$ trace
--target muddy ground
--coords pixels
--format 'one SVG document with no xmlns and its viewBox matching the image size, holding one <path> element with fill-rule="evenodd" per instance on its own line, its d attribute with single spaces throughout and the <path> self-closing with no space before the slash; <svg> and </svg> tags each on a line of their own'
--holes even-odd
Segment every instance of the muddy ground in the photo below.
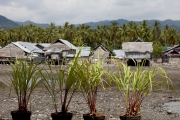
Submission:
<svg viewBox="0 0 180 120">
<path fill-rule="evenodd" d="M 164 90 L 160 93 L 155 91 L 146 98 L 145 99 L 142 104 L 141 109 L 142 116 L 142 120 L 180 120 L 180 115 L 173 111 L 170 115 L 166 112 L 170 109 L 163 107 L 165 102 L 166 103 L 172 100 L 179 100 L 180 98 L 180 66 L 156 64 L 152 65 L 155 66 L 160 66 L 164 67 L 168 75 L 174 84 L 174 90 Z M 98 113 L 102 113 L 105 114 L 107 120 L 119 120 L 119 115 L 124 113 L 125 111 L 125 107 L 124 100 L 121 94 L 113 87 L 108 87 L 106 91 L 100 90 L 99 89 L 97 103 Z M 1 80 L 0 87 L 0 120 L 11 120 L 11 118 L 10 111 L 18 109 L 17 108 L 17 100 L 16 95 L 12 91 L 10 95 L 10 88 L 3 84 L 9 84 L 9 79 L 8 74 L 2 71 L 5 70 L 10 70 L 12 66 L 8 65 L 0 65 L 0 82 Z M 54 110 L 52 106 L 51 98 L 47 91 L 42 87 L 41 86 L 36 89 L 32 95 L 31 101 L 29 107 L 32 112 L 31 120 L 51 120 L 50 114 L 55 111 Z M 76 93 L 69 107 L 69 111 L 73 113 L 74 113 L 73 120 L 82 120 L 82 115 L 89 112 L 86 102 L 80 94 Z M 118 68 L 113 65 L 109 65 L 106 67 L 110 70 L 114 71 Z"/>
</svg>

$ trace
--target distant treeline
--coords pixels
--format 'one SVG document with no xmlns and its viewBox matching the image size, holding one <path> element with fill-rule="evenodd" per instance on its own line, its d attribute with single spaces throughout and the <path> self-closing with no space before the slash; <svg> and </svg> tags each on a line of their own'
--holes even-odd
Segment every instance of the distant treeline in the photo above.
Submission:
<svg viewBox="0 0 180 120">
<path fill-rule="evenodd" d="M 119 25 L 117 21 L 112 21 L 110 26 L 104 25 L 99 26 L 96 28 L 92 28 L 86 24 L 82 24 L 77 26 L 73 24 L 69 24 L 67 21 L 63 26 L 56 26 L 55 23 L 50 23 L 48 27 L 46 28 L 40 27 L 34 26 L 36 25 L 30 24 L 25 26 L 21 26 L 17 28 L 11 28 L 7 30 L 0 28 L 0 46 L 4 46 L 11 42 L 16 41 L 23 41 L 35 43 L 51 43 L 60 38 L 63 39 L 67 40 L 73 44 L 77 46 L 89 46 L 93 48 L 94 47 L 101 43 L 108 47 L 110 50 L 115 49 L 120 49 L 122 44 L 122 42 L 130 42 L 134 41 L 138 38 L 142 39 L 145 42 L 153 42 L 155 46 L 156 45 L 161 46 L 172 46 L 176 44 L 180 44 L 180 31 L 176 30 L 175 28 L 171 28 L 167 25 L 163 26 L 163 30 L 161 27 L 160 29 L 160 23 L 156 20 L 151 28 L 147 21 L 145 20 L 138 24 L 135 22 L 130 22 L 126 24 Z"/>
</svg>

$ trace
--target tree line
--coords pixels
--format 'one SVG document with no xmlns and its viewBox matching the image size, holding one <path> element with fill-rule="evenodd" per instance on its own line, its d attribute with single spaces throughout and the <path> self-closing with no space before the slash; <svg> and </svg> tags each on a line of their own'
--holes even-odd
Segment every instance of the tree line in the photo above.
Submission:
<svg viewBox="0 0 180 120">
<path fill-rule="evenodd" d="M 162 30 L 159 21 L 155 21 L 153 26 L 151 27 L 149 26 L 148 21 L 145 20 L 138 24 L 132 21 L 127 24 L 122 24 L 120 27 L 117 22 L 118 21 L 112 21 L 110 26 L 104 25 L 100 25 L 96 28 L 93 29 L 85 24 L 82 24 L 77 26 L 73 24 L 71 24 L 67 22 L 62 26 L 57 26 L 52 21 L 47 28 L 40 27 L 34 26 L 36 25 L 30 24 L 25 26 L 21 26 L 17 28 L 11 28 L 7 30 L 0 28 L 0 46 L 4 46 L 8 44 L 9 43 L 16 41 L 20 41 L 36 43 L 51 43 L 60 38 L 63 39 L 67 40 L 73 44 L 77 46 L 85 46 L 96 47 L 99 43 L 103 44 L 109 48 L 110 50 L 115 49 L 120 49 L 122 44 L 122 42 L 132 42 L 136 40 L 138 38 L 142 39 L 145 42 L 153 42 L 153 45 L 161 47 L 172 46 L 176 44 L 180 44 L 180 30 L 176 30 L 175 28 L 171 28 L 167 25 L 163 26 Z"/>
</svg>

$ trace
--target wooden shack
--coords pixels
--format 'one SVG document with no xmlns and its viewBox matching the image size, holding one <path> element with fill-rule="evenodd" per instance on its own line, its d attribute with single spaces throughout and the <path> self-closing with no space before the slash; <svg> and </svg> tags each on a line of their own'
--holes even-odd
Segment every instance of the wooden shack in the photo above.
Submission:
<svg viewBox="0 0 180 120">
<path fill-rule="evenodd" d="M 16 58 L 27 59 L 32 59 L 39 56 L 41 56 L 45 53 L 43 51 L 34 45 L 28 42 L 24 42 L 18 41 L 17 42 L 13 42 L 0 49 L 0 59 L 1 63 L 4 62 L 8 62 L 16 60 Z"/>
<path fill-rule="evenodd" d="M 163 52 L 162 57 L 162 62 L 165 63 L 176 64 L 180 64 L 180 45 L 176 45 L 167 50 Z"/>
<path fill-rule="evenodd" d="M 44 48 L 43 50 L 45 51 L 46 59 L 46 60 L 51 62 L 54 61 L 52 62 L 57 62 L 59 64 L 61 61 L 62 63 L 62 60 L 66 59 L 66 56 L 68 56 L 72 54 L 75 54 L 76 53 L 76 49 L 77 49 L 74 45 L 69 42 L 69 41 L 61 39 L 59 39 L 57 40 L 49 45 L 49 46 Z"/>
<path fill-rule="evenodd" d="M 104 63 L 108 63 L 109 60 L 113 54 L 113 52 L 111 51 L 106 47 L 102 44 L 99 44 L 98 46 L 94 48 L 91 54 L 91 60 L 92 62 L 96 62 L 97 59 L 101 59 Z"/>
<path fill-rule="evenodd" d="M 130 65 L 137 65 L 137 63 L 147 62 L 146 63 L 146 65 L 150 65 L 150 61 L 149 61 L 151 58 L 151 54 L 153 50 L 152 44 L 154 43 L 150 42 L 145 42 L 137 40 L 134 42 L 126 42 L 122 43 L 122 49 L 125 53 L 125 59 L 127 60 L 127 64 Z"/>
</svg>

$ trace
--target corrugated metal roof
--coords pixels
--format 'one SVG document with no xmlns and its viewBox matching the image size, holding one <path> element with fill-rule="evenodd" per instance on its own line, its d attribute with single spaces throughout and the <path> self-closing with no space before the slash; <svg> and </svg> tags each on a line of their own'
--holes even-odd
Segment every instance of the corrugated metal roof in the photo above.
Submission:
<svg viewBox="0 0 180 120">
<path fill-rule="evenodd" d="M 122 50 L 126 52 L 152 52 L 153 51 L 152 42 L 125 42 L 123 43 L 122 44 Z"/>
<path fill-rule="evenodd" d="M 90 55 L 91 51 L 91 47 L 77 47 L 76 52 L 76 53 L 80 52 L 78 51 L 81 50 L 80 56 L 83 57 L 88 57 Z"/>
<path fill-rule="evenodd" d="M 12 42 L 13 44 L 17 46 L 23 50 L 28 53 L 32 53 L 30 52 L 35 53 L 45 53 L 43 51 L 31 43 L 27 42 L 18 41 L 16 42 Z"/>
<path fill-rule="evenodd" d="M 78 50 L 82 49 L 83 50 L 90 51 L 91 49 L 91 47 L 77 47 Z"/>
<path fill-rule="evenodd" d="M 38 45 L 39 45 L 43 47 L 49 47 L 51 43 L 33 43 L 31 44 Z"/>
<path fill-rule="evenodd" d="M 68 41 L 67 40 L 59 39 L 61 41 L 66 45 L 72 49 L 77 49 L 77 47 L 76 47 Z"/>
<path fill-rule="evenodd" d="M 81 57 L 88 57 L 90 55 L 90 51 L 82 50 L 80 54 Z"/>
<path fill-rule="evenodd" d="M 90 55 L 90 51 L 86 51 L 85 50 L 81 51 L 81 52 L 79 56 L 80 57 L 88 57 Z M 75 54 L 69 54 L 67 55 L 65 56 L 67 57 L 74 57 Z"/>
<path fill-rule="evenodd" d="M 115 57 L 118 58 L 124 58 L 125 56 L 125 52 L 122 50 L 113 50 L 113 53 L 115 53 Z"/>
<path fill-rule="evenodd" d="M 44 53 L 58 53 L 62 52 L 62 50 L 48 50 Z"/>
<path fill-rule="evenodd" d="M 178 47 L 180 47 L 180 43 L 179 45 L 175 45 L 172 47 L 168 47 L 170 48 L 164 51 L 167 52 L 174 49 Z"/>
</svg>

